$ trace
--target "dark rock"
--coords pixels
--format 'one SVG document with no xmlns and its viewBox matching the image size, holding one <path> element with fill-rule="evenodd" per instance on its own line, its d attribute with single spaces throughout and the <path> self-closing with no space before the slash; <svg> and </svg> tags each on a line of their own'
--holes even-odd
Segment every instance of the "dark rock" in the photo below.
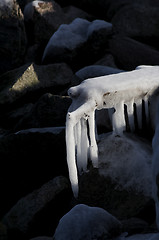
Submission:
<svg viewBox="0 0 159 240">
<path fill-rule="evenodd" d="M 75 73 L 80 79 L 81 77 L 81 80 L 86 80 L 84 79 L 90 78 L 102 76 L 111 74 L 115 74 L 121 72 L 122 72 L 122 70 L 114 68 L 98 65 L 89 65 L 91 66 L 87 66 L 79 70 Z"/>
<path fill-rule="evenodd" d="M 66 159 L 65 132 L 63 128 L 57 132 L 57 129 L 53 130 L 47 129 L 39 129 L 22 132 L 15 134 L 11 134 L 0 138 L 0 154 L 1 158 L 0 179 L 0 188 L 1 196 L 0 215 L 1 217 L 21 198 L 35 189 L 40 187 L 40 186 L 54 177 L 59 175 L 68 176 L 68 173 Z"/>
<path fill-rule="evenodd" d="M 27 102 L 26 95 L 32 94 L 34 100 L 49 90 L 55 92 L 61 91 L 70 84 L 73 73 L 69 66 L 64 63 L 58 63 L 60 64 L 46 65 L 42 65 L 42 66 L 34 64 L 27 64 L 19 68 L 13 70 L 4 74 L 0 78 L 0 105 L 12 103 L 23 97 L 23 101 Z M 24 99 L 24 95 L 25 97 L 26 99 Z M 37 94 L 36 96 L 35 91 Z M 39 90 L 39 95 L 38 93 Z"/>
<path fill-rule="evenodd" d="M 30 111 L 26 114 L 24 114 L 16 125 L 15 130 L 30 128 L 44 127 L 59 126 L 65 126 L 66 116 L 67 112 L 72 100 L 68 97 L 60 96 L 55 96 L 51 94 L 47 93 L 48 94 L 43 95 L 34 105 Z"/>
<path fill-rule="evenodd" d="M 48 182 L 43 185 L 38 189 L 37 189 L 20 199 L 9 211 L 2 219 L 3 223 L 7 226 L 7 231 L 15 231 L 27 234 L 30 237 L 35 236 L 35 234 L 40 235 L 46 234 L 53 235 L 54 231 L 61 216 L 61 215 L 65 214 L 68 209 L 69 203 L 68 205 L 68 200 L 70 200 L 71 193 L 70 186 L 68 179 L 62 176 L 59 176 L 52 179 Z M 60 198 L 65 196 L 65 203 L 61 206 Z M 57 199 L 59 200 L 57 203 Z M 56 217 L 55 215 L 56 212 Z"/>
<path fill-rule="evenodd" d="M 24 22 L 23 15 L 19 6 L 15 0 L 11 1 L 10 0 L 10 4 L 0 3 L 1 8 L 0 15 L 0 36 L 1 34 L 0 41 L 0 74 L 17 67 L 23 64 L 26 47 L 27 42 L 26 37 Z"/>
<path fill-rule="evenodd" d="M 158 51 L 147 45 L 139 42 L 127 37 L 120 35 L 115 35 L 110 41 L 109 43 L 110 51 L 114 57 L 116 65 L 121 69 L 126 70 L 132 70 L 136 68 L 137 66 L 142 65 L 159 65 L 159 51 Z"/>
</svg>

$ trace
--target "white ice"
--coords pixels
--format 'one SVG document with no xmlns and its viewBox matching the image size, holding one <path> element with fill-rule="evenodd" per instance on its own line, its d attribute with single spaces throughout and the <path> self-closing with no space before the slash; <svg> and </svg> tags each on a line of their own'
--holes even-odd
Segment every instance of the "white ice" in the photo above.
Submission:
<svg viewBox="0 0 159 240">
<path fill-rule="evenodd" d="M 75 150 L 72 149 L 75 145 L 74 140 L 75 142 L 74 130 L 75 126 L 82 118 L 86 119 L 87 117 L 89 125 L 90 117 L 94 112 L 96 110 L 105 109 L 110 109 L 114 108 L 115 112 L 113 113 L 112 120 L 113 130 L 115 135 L 122 135 L 126 125 L 125 121 L 124 110 L 124 103 L 127 107 L 127 111 L 130 125 L 131 129 L 134 129 L 134 121 L 133 116 L 134 112 L 133 108 L 135 103 L 136 107 L 137 119 L 139 128 L 143 127 L 142 126 L 142 100 L 143 102 L 146 98 L 146 102 L 150 102 L 154 110 L 158 100 L 157 98 L 153 99 L 153 93 L 158 90 L 159 84 L 159 66 L 139 66 L 136 70 L 115 74 L 88 79 L 84 81 L 79 85 L 71 88 L 68 91 L 68 93 L 72 99 L 72 105 L 68 111 L 66 125 L 66 130 L 67 158 L 70 177 L 70 181 L 76 190 L 76 197 L 78 194 L 78 173 L 76 163 L 75 154 Z M 92 127 L 88 131 L 93 134 L 89 136 L 92 140 L 88 143 L 91 147 L 91 141 L 93 141 L 94 148 L 90 155 L 92 159 L 96 159 L 96 164 L 98 161 L 98 156 L 97 155 L 98 151 L 97 146 L 94 139 L 94 126 L 95 124 L 94 119 L 91 123 Z M 146 108 L 147 117 L 149 111 L 147 103 Z M 81 157 L 81 161 L 84 161 L 86 166 L 85 157 L 83 160 Z M 70 147 L 69 142 L 72 142 Z M 153 122 L 153 117 L 149 116 L 152 118 Z"/>
</svg>

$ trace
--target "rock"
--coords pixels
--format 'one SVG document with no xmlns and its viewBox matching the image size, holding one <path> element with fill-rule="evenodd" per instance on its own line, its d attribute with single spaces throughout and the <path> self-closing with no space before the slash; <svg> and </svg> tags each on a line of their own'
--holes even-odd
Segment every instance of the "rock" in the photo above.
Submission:
<svg viewBox="0 0 159 240">
<path fill-rule="evenodd" d="M 65 96 L 58 96 L 47 93 L 46 93 L 36 102 L 32 108 L 27 114 L 23 114 L 16 125 L 15 128 L 16 131 L 21 129 L 32 128 L 37 128 L 57 126 L 65 126 L 66 116 L 69 107 L 71 103 L 71 99 L 69 97 Z M 9 120 L 12 121 L 12 119 Z"/>
<path fill-rule="evenodd" d="M 44 2 L 46 1 L 34 1 L 29 3 L 25 6 L 24 13 L 24 17 L 27 29 L 27 33 L 29 37 L 29 42 L 30 44 L 34 43 L 35 44 L 39 43 L 42 44 L 46 44 L 52 35 L 58 28 L 61 24 L 65 22 L 65 17 L 63 12 L 60 6 L 54 1 Z"/>
<path fill-rule="evenodd" d="M 92 207 L 82 204 L 78 204 L 80 205 L 77 205 L 73 208 L 65 215 L 61 218 L 59 224 L 56 229 L 53 239 L 56 240 L 65 240 L 67 239 L 72 240 L 76 239 L 77 240 L 83 239 L 87 240 L 96 239 L 102 239 L 102 240 L 106 239 L 111 238 L 120 234 L 121 228 L 121 223 L 114 217 L 105 210 L 101 208 L 96 207 Z"/>
<path fill-rule="evenodd" d="M 115 62 L 118 67 L 119 68 L 125 70 L 132 70 L 136 68 L 137 66 L 142 65 L 158 65 L 159 63 L 159 51 L 158 51 L 147 45 L 139 42 L 127 37 L 120 35 L 115 35 L 109 42 L 109 46 L 111 54 L 114 56 Z"/>
<path fill-rule="evenodd" d="M 23 233 L 27 233 L 31 227 L 33 221 L 37 214 L 40 217 L 39 213 L 51 203 L 51 201 L 53 205 L 53 199 L 55 199 L 57 195 L 58 195 L 64 191 L 68 191 L 69 187 L 70 187 L 69 182 L 65 177 L 59 176 L 55 178 L 54 178 L 40 187 L 40 188 L 25 196 L 18 201 L 2 219 L 3 223 L 6 225 L 8 230 L 13 229 L 19 230 L 19 231 Z M 43 225 L 45 226 L 45 222 L 48 222 L 48 219 L 46 219 L 42 218 Z M 57 210 L 60 206 L 56 206 Z M 52 212 L 52 217 L 54 214 L 54 212 Z M 50 221 L 50 225 L 52 224 Z M 40 229 L 39 232 L 40 234 Z"/>
<path fill-rule="evenodd" d="M 115 61 L 113 55 L 109 53 L 107 53 L 98 60 L 97 61 L 97 62 L 93 64 L 97 65 L 108 66 L 114 68 L 118 68 L 115 63 Z"/>
<path fill-rule="evenodd" d="M 61 91 L 67 86 L 70 84 L 73 73 L 71 69 L 64 63 L 60 63 L 58 64 L 44 65 L 42 66 L 34 64 L 28 64 L 16 69 L 1 75 L 0 80 L 1 85 L 0 90 L 0 105 L 12 103 L 25 96 L 31 94 L 34 99 L 36 99 L 39 94 L 36 95 L 35 92 L 41 91 L 40 96 L 43 92 L 43 94 L 49 90 L 54 92 L 61 89 Z"/>
<path fill-rule="evenodd" d="M 126 239 L 129 240 L 158 240 L 159 236 L 159 233 L 148 233 L 146 234 L 136 234 L 132 236 L 127 237 Z"/>
<path fill-rule="evenodd" d="M 38 236 L 40 237 L 36 237 L 29 239 L 32 240 L 52 240 L 52 237 L 42 236 Z"/>
<path fill-rule="evenodd" d="M 123 231 L 128 233 L 129 235 L 138 234 L 136 233 L 146 232 L 148 229 L 148 223 L 145 221 L 141 219 L 137 218 L 133 217 L 135 218 L 132 218 L 121 221 L 122 222 L 123 230 Z"/>
<path fill-rule="evenodd" d="M 117 184 L 116 189 L 125 189 L 128 191 L 131 189 L 134 193 L 138 194 L 142 194 L 150 197 L 152 196 L 152 182 L 151 175 L 152 153 L 152 149 L 150 143 L 143 139 L 138 138 L 132 134 L 127 134 L 123 136 L 118 137 L 113 134 L 109 133 L 105 134 L 99 136 L 99 145 L 98 143 L 99 151 L 99 163 L 100 161 L 99 173 L 105 176 L 109 176 L 112 180 L 114 182 Z M 119 159 L 119 161 L 116 160 Z"/>
<path fill-rule="evenodd" d="M 111 22 L 113 24 L 113 28 L 115 32 L 134 38 L 145 39 L 147 38 L 147 41 L 150 45 L 150 39 L 155 39 L 155 37 L 158 43 L 159 33 L 159 18 L 158 14 L 159 8 L 141 5 L 138 5 L 132 4 L 125 7 L 123 7 L 118 11 L 117 12 L 112 19 Z"/>
<path fill-rule="evenodd" d="M 95 20 L 92 22 L 79 18 L 76 18 L 70 25 L 62 24 L 57 31 L 53 34 L 48 43 L 46 47 L 44 52 L 42 61 L 46 64 L 52 62 L 66 62 L 74 68 L 76 68 L 86 63 L 86 61 L 93 61 L 92 57 L 97 58 L 102 50 L 103 55 L 103 50 L 102 46 L 105 45 L 108 38 L 112 32 L 112 25 L 109 23 L 102 20 Z M 89 56 L 87 55 L 89 52 Z M 81 63 L 81 59 L 83 59 L 82 61 Z"/>
<path fill-rule="evenodd" d="M 25 132 L 21 131 L 15 134 L 9 134 L 0 139 L 0 154 L 1 158 L 0 177 L 1 202 L 0 209 L 0 218 L 21 198 L 34 190 L 38 188 L 43 184 L 56 176 L 62 175 L 64 176 L 68 176 L 68 172 L 66 160 L 65 128 L 48 128 L 25 130 Z"/>
<path fill-rule="evenodd" d="M 0 30 L 1 34 L 0 45 L 1 46 L 0 51 L 0 74 L 1 74 L 12 69 L 19 66 L 24 63 L 23 62 L 26 49 L 26 45 L 27 43 L 25 30 L 24 23 L 23 15 L 19 6 L 16 0 L 10 0 L 8 4 L 4 1 L 3 0 L 1 4 L 0 21 Z"/>
<path fill-rule="evenodd" d="M 98 65 L 90 65 L 92 66 L 87 66 L 79 70 L 75 73 L 81 80 L 86 80 L 84 79 L 90 78 L 102 76 L 111 74 L 115 74 L 121 72 L 122 72 L 122 70 L 109 67 Z"/>
<path fill-rule="evenodd" d="M 143 211 L 146 213 L 144 209 L 148 209 L 148 204 L 151 199 L 152 201 L 152 188 L 151 169 L 152 151 L 150 143 L 144 140 L 131 135 L 131 134 L 121 137 L 116 137 L 108 132 L 107 134 L 99 135 L 98 143 L 99 151 L 99 169 L 92 169 L 91 164 L 89 168 L 89 172 L 80 176 L 79 183 L 79 202 L 85 204 L 104 208 L 117 218 L 126 219 L 139 216 L 146 221 Z M 150 221 L 154 221 L 155 217 L 155 207 L 153 203 L 148 211 L 154 214 Z"/>
<path fill-rule="evenodd" d="M 7 240 L 8 239 L 7 234 L 7 228 L 1 221 L 0 223 L 0 239 L 3 240 Z"/>
<path fill-rule="evenodd" d="M 79 17 L 88 19 L 92 19 L 92 17 L 84 11 L 73 6 L 69 6 L 62 9 L 59 4 L 58 4 L 54 1 L 50 0 L 52 1 L 33 1 L 29 3 L 25 6 L 24 13 L 24 17 L 27 35 L 28 37 L 28 41 L 30 48 L 25 59 L 25 60 L 29 59 L 29 55 L 31 50 L 34 50 L 34 58 L 30 58 L 36 62 L 34 63 L 40 64 L 41 62 L 42 55 L 45 47 L 51 37 L 61 24 L 68 24 L 72 22 L 75 18 Z"/>
<path fill-rule="evenodd" d="M 82 18 L 90 21 L 94 20 L 94 17 L 89 14 L 81 9 L 76 7 L 72 5 L 66 7 L 65 8 L 64 6 L 63 11 L 65 15 L 65 23 L 69 24 L 70 23 L 75 19 L 78 18 Z"/>
</svg>

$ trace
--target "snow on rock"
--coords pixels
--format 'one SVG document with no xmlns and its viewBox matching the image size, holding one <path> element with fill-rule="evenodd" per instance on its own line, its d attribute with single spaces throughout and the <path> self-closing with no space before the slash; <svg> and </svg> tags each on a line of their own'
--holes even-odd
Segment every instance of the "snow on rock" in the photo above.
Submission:
<svg viewBox="0 0 159 240">
<path fill-rule="evenodd" d="M 137 194 L 141 194 L 151 197 L 152 193 L 152 171 L 151 167 L 152 161 L 152 149 L 150 143 L 131 134 L 125 134 L 122 136 L 116 136 L 113 134 L 108 133 L 108 134 L 99 135 L 99 142 L 98 146 L 99 152 L 99 174 L 110 177 L 113 182 L 116 183 L 116 187 L 120 189 L 131 190 Z"/>
<path fill-rule="evenodd" d="M 44 61 L 48 58 L 53 57 L 57 57 L 62 54 L 67 50 L 68 51 L 72 51 L 86 42 L 88 38 L 92 35 L 94 31 L 98 31 L 98 30 L 104 29 L 109 35 L 112 30 L 112 24 L 102 20 L 95 20 L 91 22 L 87 20 L 80 18 L 76 18 L 76 19 L 71 22 L 73 23 L 67 24 L 61 24 L 57 31 L 53 34 L 48 43 L 44 51 L 43 58 L 42 56 L 42 61 Z"/>
<path fill-rule="evenodd" d="M 85 239 L 83 240 L 100 239 L 107 239 L 108 237 L 112 239 L 113 236 L 116 236 L 120 234 L 121 228 L 121 223 L 113 216 L 103 209 L 98 207 L 91 207 L 83 204 L 79 204 L 72 208 L 67 214 L 62 217 L 58 225 L 53 238 L 55 240 L 67 240 L 65 239 L 74 240 L 78 240 Z"/>
<path fill-rule="evenodd" d="M 93 78 L 88 79 L 84 81 L 78 86 L 72 87 L 68 90 L 68 94 L 72 99 L 72 103 L 68 111 L 66 122 L 66 135 L 67 155 L 67 159 L 70 178 L 75 198 L 78 196 L 78 175 L 75 158 L 76 154 L 76 146 L 84 141 L 89 143 L 89 147 L 86 143 L 83 149 L 80 150 L 88 153 L 87 158 L 90 155 L 94 167 L 98 167 L 98 149 L 96 141 L 95 118 L 93 113 L 95 110 L 106 109 L 110 109 L 114 108 L 114 112 L 112 117 L 113 133 L 117 135 L 122 135 L 126 127 L 124 105 L 127 105 L 127 113 L 129 121 L 130 129 L 134 128 L 133 124 L 135 115 L 134 110 L 134 105 L 136 105 L 136 110 L 138 123 L 138 127 L 143 125 L 139 122 L 143 119 L 139 116 L 142 108 L 149 108 L 149 111 L 144 111 L 150 113 L 151 122 L 153 122 L 154 116 L 151 116 L 151 105 L 155 115 L 155 111 L 158 100 L 158 98 L 154 97 L 159 85 L 159 66 L 140 66 L 140 67 L 132 71 Z M 83 131 L 82 123 L 83 119 L 88 120 L 89 132 L 91 135 L 88 134 L 75 141 L 75 135 L 82 136 L 82 135 L 76 131 Z M 80 163 L 77 160 L 77 166 L 82 165 L 81 161 L 85 161 L 85 156 L 84 159 L 80 158 Z M 81 124 L 81 128 L 76 128 L 77 123 Z M 144 117 L 149 120 L 149 114 Z M 94 154 L 89 154 L 90 150 Z M 144 102 L 144 106 L 140 105 Z M 85 129 L 87 126 L 85 123 Z"/>
</svg>

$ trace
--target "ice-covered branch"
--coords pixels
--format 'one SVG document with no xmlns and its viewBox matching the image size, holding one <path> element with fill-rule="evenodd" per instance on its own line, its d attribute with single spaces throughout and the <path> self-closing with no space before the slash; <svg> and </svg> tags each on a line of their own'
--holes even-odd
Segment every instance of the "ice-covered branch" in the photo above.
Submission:
<svg viewBox="0 0 159 240">
<path fill-rule="evenodd" d="M 122 135 L 126 125 L 125 112 L 124 106 L 126 106 L 128 122 L 131 130 L 134 130 L 134 107 L 136 110 L 138 128 L 142 128 L 142 105 L 144 104 L 146 119 L 149 115 L 148 102 L 151 101 L 153 95 L 159 86 L 159 66 L 140 66 L 132 71 L 119 73 L 85 80 L 79 85 L 69 89 L 68 93 L 72 99 L 72 103 L 67 113 L 66 130 L 67 157 L 70 179 L 75 197 L 78 197 L 78 170 L 80 173 L 87 170 L 87 165 L 88 157 L 92 160 L 93 167 L 98 167 L 98 149 L 95 136 L 95 120 L 94 113 L 96 109 L 99 110 L 104 108 L 109 109 L 115 108 L 112 118 L 113 134 Z M 78 169 L 77 171 L 76 162 L 76 155 L 77 157 L 77 162 Z"/>
</svg>

